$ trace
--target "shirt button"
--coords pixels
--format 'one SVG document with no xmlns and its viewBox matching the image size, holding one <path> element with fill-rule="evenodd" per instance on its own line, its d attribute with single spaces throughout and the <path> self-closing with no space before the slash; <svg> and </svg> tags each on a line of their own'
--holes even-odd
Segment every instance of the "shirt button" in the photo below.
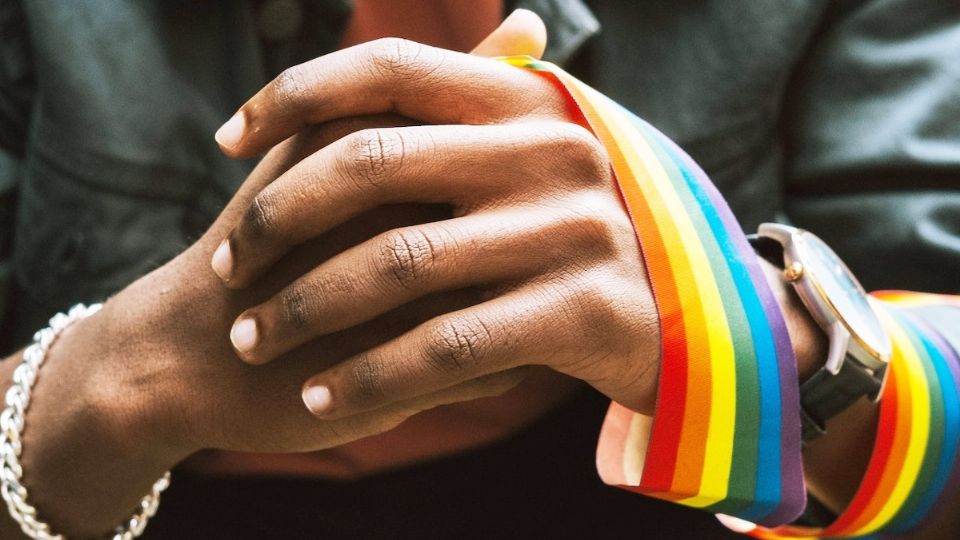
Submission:
<svg viewBox="0 0 960 540">
<path fill-rule="evenodd" d="M 296 36 L 302 26 L 303 18 L 303 8 L 298 0 L 267 0 L 261 4 L 256 17 L 258 30 L 262 38 L 269 41 L 281 41 L 288 40 Z"/>
</svg>

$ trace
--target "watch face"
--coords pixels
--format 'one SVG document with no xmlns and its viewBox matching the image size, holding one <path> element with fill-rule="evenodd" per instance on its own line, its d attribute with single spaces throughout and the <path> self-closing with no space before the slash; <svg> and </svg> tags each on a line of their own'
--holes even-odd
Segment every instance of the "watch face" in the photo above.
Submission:
<svg viewBox="0 0 960 540">
<path fill-rule="evenodd" d="M 796 244 L 805 275 L 819 288 L 822 295 L 836 312 L 839 318 L 846 321 L 853 337 L 871 353 L 884 359 L 889 357 L 891 347 L 887 335 L 868 301 L 865 291 L 846 266 L 828 246 L 816 236 L 808 232 L 803 232 L 799 237 Z"/>
</svg>

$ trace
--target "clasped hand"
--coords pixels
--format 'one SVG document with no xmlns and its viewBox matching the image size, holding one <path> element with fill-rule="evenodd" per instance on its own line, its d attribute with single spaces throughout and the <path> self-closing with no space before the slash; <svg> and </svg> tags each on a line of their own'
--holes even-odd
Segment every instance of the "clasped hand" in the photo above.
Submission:
<svg viewBox="0 0 960 540">
<path fill-rule="evenodd" d="M 248 101 L 217 135 L 225 152 L 236 158 L 252 157 L 303 131 L 359 117 L 376 126 L 377 115 L 398 115 L 415 125 L 372 127 L 353 132 L 313 152 L 260 189 L 212 257 L 212 266 L 228 288 L 243 289 L 264 278 L 285 255 L 371 209 L 398 203 L 449 204 L 451 217 L 395 228 L 350 247 L 303 273 L 276 294 L 239 315 L 229 333 L 237 355 L 250 364 L 266 364 L 319 337 L 349 329 L 432 293 L 470 288 L 480 290 L 480 302 L 438 315 L 393 339 L 363 351 L 305 380 L 303 398 L 312 413 L 323 418 L 347 417 L 525 365 L 544 365 L 585 381 L 620 403 L 649 413 L 655 398 L 659 342 L 657 317 L 634 231 L 620 200 L 604 148 L 588 130 L 575 123 L 576 114 L 558 87 L 539 75 L 487 59 L 395 39 L 385 39 L 346 49 L 288 69 Z"/>
</svg>

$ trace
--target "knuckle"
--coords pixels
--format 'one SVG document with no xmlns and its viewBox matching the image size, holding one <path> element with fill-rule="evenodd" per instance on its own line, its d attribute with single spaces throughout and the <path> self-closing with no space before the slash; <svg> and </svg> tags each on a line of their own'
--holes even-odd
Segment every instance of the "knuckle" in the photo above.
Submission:
<svg viewBox="0 0 960 540">
<path fill-rule="evenodd" d="M 243 216 L 242 221 L 245 229 L 249 234 L 251 238 L 262 238 L 267 236 L 276 228 L 276 213 L 274 210 L 275 204 L 274 197 L 267 192 L 261 192 L 255 197 L 246 210 Z"/>
<path fill-rule="evenodd" d="M 569 276 L 561 276 L 555 281 L 551 295 L 555 300 L 555 305 L 565 320 L 578 329 L 578 335 L 608 335 L 617 326 L 612 326 L 617 316 L 616 301 L 617 293 L 604 272 L 598 271 L 585 271 L 583 272 L 574 272 Z"/>
<path fill-rule="evenodd" d="M 279 74 L 271 83 L 271 95 L 273 100 L 278 107 L 278 110 L 282 112 L 301 102 L 304 95 L 307 94 L 312 84 L 312 78 L 308 69 L 303 66 L 295 66 L 286 69 Z"/>
<path fill-rule="evenodd" d="M 600 336 L 604 333 L 614 332 L 618 335 L 627 335 L 628 328 L 633 325 L 630 317 L 631 313 L 625 309 L 626 304 L 623 299 L 625 294 L 624 281 L 622 277 L 611 271 L 597 271 L 585 279 L 582 285 L 583 291 L 578 299 L 584 315 L 581 321 L 590 332 Z"/>
<path fill-rule="evenodd" d="M 350 374 L 356 389 L 357 397 L 364 400 L 374 400 L 384 395 L 384 384 L 385 374 L 384 365 L 375 358 L 369 355 L 360 356 L 351 369 Z"/>
<path fill-rule="evenodd" d="M 618 200 L 614 200 L 607 191 L 602 193 L 592 192 L 580 194 L 567 210 L 569 218 L 565 221 L 568 229 L 564 237 L 577 240 L 582 253 L 599 253 L 605 255 L 616 254 L 625 243 L 636 241 L 633 226 Z"/>
<path fill-rule="evenodd" d="M 378 72 L 388 79 L 416 79 L 423 75 L 425 71 L 419 63 L 425 49 L 423 45 L 414 41 L 400 38 L 382 38 L 371 43 L 370 49 L 371 62 Z"/>
<path fill-rule="evenodd" d="M 590 185 L 609 185 L 611 178 L 611 174 L 608 156 L 602 144 L 593 134 L 584 127 L 574 124 L 567 123 L 558 129 L 549 142 L 552 152 L 563 160 L 568 170 L 568 175 L 580 182 Z"/>
<path fill-rule="evenodd" d="M 338 272 L 334 271 L 311 274 L 295 282 L 278 294 L 274 303 L 276 316 L 279 320 L 279 324 L 288 329 L 297 330 L 309 329 L 319 331 L 325 328 L 330 322 L 324 315 L 328 313 L 331 306 L 338 306 L 343 298 L 356 298 L 359 284 L 351 271 Z"/>
<path fill-rule="evenodd" d="M 627 248 L 627 242 L 636 245 L 636 237 L 628 221 L 628 228 L 624 229 L 620 219 L 614 212 L 624 212 L 606 199 L 604 194 L 593 194 L 586 192 L 564 198 L 552 212 L 547 222 L 540 226 L 541 235 L 548 240 L 541 245 L 553 268 L 565 268 L 569 271 L 588 268 L 595 264 L 607 262 L 620 256 Z"/>
<path fill-rule="evenodd" d="M 488 326 L 477 317 L 459 317 L 445 320 L 437 323 L 429 334 L 428 342 L 426 346 L 426 360 L 430 366 L 440 373 L 446 373 L 464 370 L 478 363 L 483 357 L 485 349 L 489 348 L 493 338 Z"/>
<path fill-rule="evenodd" d="M 280 298 L 279 314 L 283 325 L 289 328 L 296 329 L 302 329 L 306 327 L 312 319 L 313 309 L 313 305 L 312 296 L 306 291 L 302 285 L 294 285 L 281 293 Z"/>
<path fill-rule="evenodd" d="M 406 150 L 403 138 L 396 130 L 380 129 L 366 129 L 358 132 L 351 136 L 348 150 L 349 158 L 348 172 L 347 177 L 353 180 L 359 188 L 363 189 L 380 187 L 389 179 L 397 174 L 402 166 Z"/>
<path fill-rule="evenodd" d="M 434 240 L 421 230 L 413 228 L 395 230 L 383 235 L 379 252 L 378 267 L 386 279 L 393 285 L 398 285 L 403 288 L 412 288 L 423 281 L 433 268 L 437 260 L 438 255 Z"/>
</svg>

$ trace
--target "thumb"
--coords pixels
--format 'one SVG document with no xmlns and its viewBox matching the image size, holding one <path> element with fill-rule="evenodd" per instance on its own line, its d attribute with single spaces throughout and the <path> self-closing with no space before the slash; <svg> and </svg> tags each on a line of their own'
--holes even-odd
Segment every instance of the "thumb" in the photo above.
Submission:
<svg viewBox="0 0 960 540">
<path fill-rule="evenodd" d="M 471 54 L 488 57 L 501 56 L 527 55 L 540 59 L 546 46 L 547 37 L 545 25 L 538 15 L 531 11 L 523 9 L 516 9 L 501 24 L 478 45 L 474 48 Z"/>
</svg>

